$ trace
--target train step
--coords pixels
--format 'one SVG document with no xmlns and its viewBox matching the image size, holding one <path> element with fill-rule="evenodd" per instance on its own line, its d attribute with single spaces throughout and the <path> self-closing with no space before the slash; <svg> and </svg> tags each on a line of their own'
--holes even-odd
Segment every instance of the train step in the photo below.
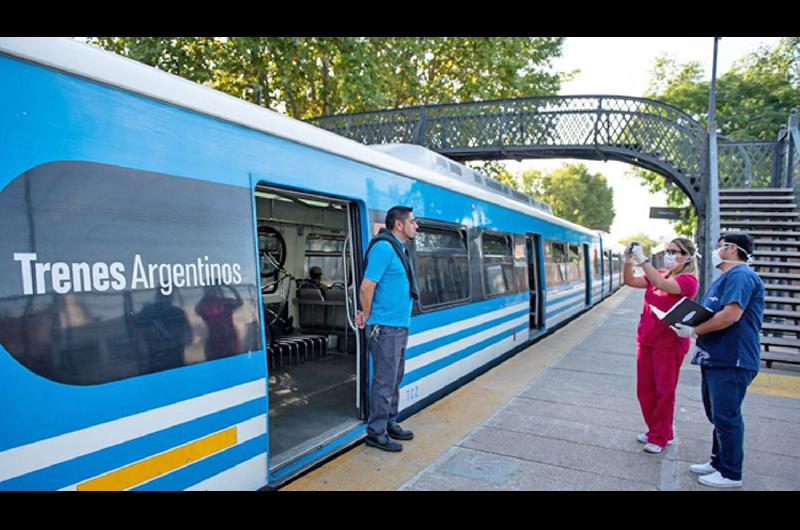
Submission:
<svg viewBox="0 0 800 530">
<path fill-rule="evenodd" d="M 720 195 L 749 194 L 765 195 L 782 194 L 793 194 L 794 190 L 791 188 L 724 188 L 719 190 Z"/>
<path fill-rule="evenodd" d="M 800 262 L 773 261 L 761 260 L 755 260 L 750 263 L 751 267 L 783 268 L 784 269 L 800 269 Z"/>
<path fill-rule="evenodd" d="M 763 250 L 757 249 L 753 251 L 753 256 L 777 257 L 800 258 L 800 252 L 783 251 Z"/>
<path fill-rule="evenodd" d="M 800 238 L 800 232 L 789 230 L 784 231 L 766 230 L 748 230 L 747 233 L 752 236 L 780 237 L 783 238 Z M 721 231 L 724 233 L 725 232 L 724 227 L 721 227 Z"/>
<path fill-rule="evenodd" d="M 768 282 L 764 282 L 764 286 L 766 291 L 784 291 L 786 292 L 791 291 L 796 292 L 800 292 L 800 285 L 785 285 L 776 283 Z"/>
<path fill-rule="evenodd" d="M 770 309 L 764 309 L 764 317 L 779 317 L 789 319 L 795 321 L 800 320 L 800 312 L 794 311 L 789 311 Z"/>
<path fill-rule="evenodd" d="M 771 210 L 783 210 L 796 209 L 797 205 L 796 203 L 792 202 L 793 203 L 767 204 L 737 203 L 720 203 L 720 210 L 745 210 L 747 211 L 752 210 L 760 211 Z"/>
<path fill-rule="evenodd" d="M 768 351 L 762 351 L 761 356 L 761 360 L 766 363 L 767 368 L 771 368 L 773 362 L 796 364 L 800 364 L 800 354 L 784 352 Z"/>
<path fill-rule="evenodd" d="M 800 298 L 787 297 L 773 296 L 765 296 L 765 303 L 769 303 L 791 305 L 800 305 Z"/>
<path fill-rule="evenodd" d="M 720 220 L 721 227 L 778 227 L 795 228 L 800 226 L 800 221 L 770 220 L 765 219 L 763 220 Z"/>
<path fill-rule="evenodd" d="M 762 220 L 758 218 L 763 218 L 764 220 L 771 219 L 779 220 L 796 218 L 800 215 L 796 212 L 770 212 L 748 211 L 734 211 L 730 212 L 722 211 L 720 213 L 721 219 L 725 219 L 743 217 L 747 219 L 751 218 L 755 220 Z"/>
<path fill-rule="evenodd" d="M 763 279 L 767 278 L 772 279 L 795 280 L 800 281 L 800 274 L 783 273 L 767 272 L 758 272 L 758 275 Z"/>
<path fill-rule="evenodd" d="M 762 332 L 779 332 L 794 333 L 800 335 L 800 325 L 794 325 L 784 324 L 769 322 L 762 322 Z"/>
<path fill-rule="evenodd" d="M 791 241 L 771 239 L 754 239 L 754 243 L 757 249 L 759 246 L 770 247 L 800 247 L 800 241 Z"/>
</svg>

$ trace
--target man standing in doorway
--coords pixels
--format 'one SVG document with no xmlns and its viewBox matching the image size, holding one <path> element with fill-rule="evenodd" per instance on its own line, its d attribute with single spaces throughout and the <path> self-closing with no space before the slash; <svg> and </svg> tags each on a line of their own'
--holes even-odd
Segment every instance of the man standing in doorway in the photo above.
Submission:
<svg viewBox="0 0 800 530">
<path fill-rule="evenodd" d="M 373 377 L 369 395 L 369 412 L 366 445 L 388 451 L 402 451 L 402 445 L 392 440 L 413 440 L 413 433 L 400 427 L 397 422 L 399 397 L 399 386 L 404 374 L 405 354 L 413 302 L 418 296 L 411 258 L 404 244 L 414 239 L 417 229 L 417 223 L 410 207 L 396 206 L 388 210 L 385 221 L 386 229 L 382 228 L 369 244 L 365 260 L 365 273 L 360 289 L 360 299 L 363 310 L 356 313 L 356 323 L 360 329 L 368 326 L 368 350 L 372 357 Z"/>
</svg>

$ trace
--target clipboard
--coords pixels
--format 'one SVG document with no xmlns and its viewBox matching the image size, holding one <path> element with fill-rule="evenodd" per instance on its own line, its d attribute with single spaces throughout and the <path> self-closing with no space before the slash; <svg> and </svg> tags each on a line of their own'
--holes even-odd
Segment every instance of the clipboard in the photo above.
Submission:
<svg viewBox="0 0 800 530">
<path fill-rule="evenodd" d="M 709 319 L 715 314 L 711 310 L 695 302 L 687 297 L 683 297 L 667 311 L 663 311 L 648 303 L 651 310 L 661 321 L 670 326 L 678 323 L 690 326 L 696 326 Z"/>
</svg>

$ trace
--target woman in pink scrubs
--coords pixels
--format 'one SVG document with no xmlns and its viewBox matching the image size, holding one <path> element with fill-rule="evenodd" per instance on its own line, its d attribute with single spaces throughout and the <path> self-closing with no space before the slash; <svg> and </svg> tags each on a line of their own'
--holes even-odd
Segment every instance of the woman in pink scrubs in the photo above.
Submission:
<svg viewBox="0 0 800 530">
<path fill-rule="evenodd" d="M 673 439 L 673 423 L 676 388 L 681 364 L 690 347 L 690 339 L 680 337 L 668 326 L 660 321 L 650 308 L 650 304 L 663 311 L 668 310 L 684 296 L 693 299 L 698 291 L 698 280 L 696 276 L 696 248 L 692 241 L 684 238 L 676 238 L 667 245 L 665 257 L 665 269 L 656 269 L 645 256 L 641 246 L 630 246 L 626 249 L 623 276 L 626 284 L 632 287 L 646 289 L 643 308 L 637 332 L 637 395 L 648 431 L 638 436 L 639 441 L 645 444 L 644 450 L 649 453 L 660 453 Z M 646 277 L 634 277 L 632 261 L 644 269 Z"/>
</svg>

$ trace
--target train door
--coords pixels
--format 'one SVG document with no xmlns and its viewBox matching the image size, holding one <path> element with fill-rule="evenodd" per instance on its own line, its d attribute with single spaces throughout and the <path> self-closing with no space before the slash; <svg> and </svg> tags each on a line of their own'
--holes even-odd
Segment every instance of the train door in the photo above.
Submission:
<svg viewBox="0 0 800 530">
<path fill-rule="evenodd" d="M 526 234 L 526 242 L 528 269 L 528 280 L 530 296 L 530 330 L 538 330 L 542 328 L 543 303 L 542 287 L 539 269 L 540 257 L 540 236 L 532 234 Z"/>
<path fill-rule="evenodd" d="M 610 249 L 605 252 L 606 256 L 604 262 L 606 265 L 605 269 L 606 271 L 605 278 L 605 282 L 607 286 L 606 293 L 610 294 L 613 290 L 612 279 L 613 272 L 612 253 Z"/>
<path fill-rule="evenodd" d="M 583 261 L 583 269 L 585 280 L 585 303 L 587 307 L 591 305 L 592 301 L 591 299 L 592 283 L 592 274 L 591 257 L 589 251 L 589 245 L 585 243 L 582 245 Z"/>
<path fill-rule="evenodd" d="M 269 376 L 269 419 L 270 471 L 278 470 L 353 430 L 360 425 L 363 417 L 363 336 L 354 323 L 354 319 L 361 264 L 360 253 L 352 250 L 361 248 L 358 213 L 355 203 L 334 198 L 260 186 L 255 189 L 264 316 Z"/>
</svg>

